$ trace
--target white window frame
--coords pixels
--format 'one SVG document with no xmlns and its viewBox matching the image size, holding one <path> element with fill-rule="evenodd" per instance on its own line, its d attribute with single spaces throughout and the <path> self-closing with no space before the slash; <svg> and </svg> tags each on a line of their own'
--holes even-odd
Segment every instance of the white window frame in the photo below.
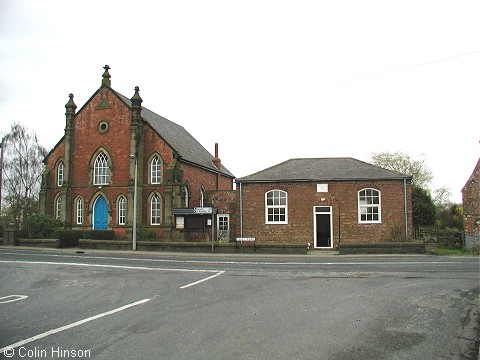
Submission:
<svg viewBox="0 0 480 360">
<path fill-rule="evenodd" d="M 126 223 L 126 199 L 123 195 L 119 197 L 118 204 L 118 209 L 117 207 L 118 213 L 118 224 L 121 225 L 125 225 Z"/>
<path fill-rule="evenodd" d="M 265 224 L 288 224 L 288 192 L 278 189 L 273 189 L 265 193 Z M 272 201 L 271 205 L 269 204 L 269 194 L 273 194 Z M 282 220 L 275 220 L 276 216 L 285 218 Z M 269 220 L 269 216 L 274 216 L 273 220 Z M 284 201 L 281 200 L 284 199 Z"/>
<path fill-rule="evenodd" d="M 230 230 L 230 223 L 229 214 L 217 214 L 217 238 L 220 239 L 228 239 Z M 224 227 L 225 223 L 226 225 L 226 230 Z"/>
<path fill-rule="evenodd" d="M 57 219 L 61 219 L 61 210 L 62 202 L 61 195 L 59 195 L 56 200 L 55 205 L 55 218 Z"/>
<path fill-rule="evenodd" d="M 76 224 L 79 225 L 83 224 L 83 198 L 79 197 L 78 197 L 76 201 Z"/>
<path fill-rule="evenodd" d="M 154 194 L 151 198 L 150 203 L 150 224 L 153 225 L 161 225 L 161 211 L 162 203 L 161 198 L 158 194 Z"/>
<path fill-rule="evenodd" d="M 375 223 L 381 223 L 381 193 L 378 189 L 370 188 L 365 188 L 358 191 L 358 222 L 362 224 Z M 362 219 L 362 215 L 366 217 L 366 219 Z M 375 215 L 379 218 L 374 219 Z"/>
<path fill-rule="evenodd" d="M 62 187 L 63 186 L 64 178 L 64 163 L 62 159 L 58 164 L 57 167 L 57 185 L 58 187 Z"/>
<path fill-rule="evenodd" d="M 102 151 L 97 155 L 97 156 L 94 163 L 94 175 L 93 184 L 96 185 L 108 185 L 109 183 L 109 173 L 108 158 L 106 154 Z"/>
<path fill-rule="evenodd" d="M 152 159 L 151 161 L 150 168 L 150 183 L 153 184 L 161 184 L 162 180 L 162 162 L 159 156 L 155 155 Z"/>
</svg>

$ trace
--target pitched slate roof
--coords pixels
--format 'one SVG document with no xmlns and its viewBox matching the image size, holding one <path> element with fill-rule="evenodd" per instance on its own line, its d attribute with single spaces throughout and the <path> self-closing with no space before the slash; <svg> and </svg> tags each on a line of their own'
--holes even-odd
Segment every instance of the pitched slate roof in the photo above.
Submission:
<svg viewBox="0 0 480 360">
<path fill-rule="evenodd" d="M 412 176 L 392 171 L 352 158 L 300 158 L 296 159 L 291 159 L 263 170 L 236 180 L 238 182 L 284 182 L 307 181 L 329 181 L 352 180 L 374 180 L 411 179 Z"/>
<path fill-rule="evenodd" d="M 218 172 L 218 170 L 212 162 L 214 156 L 207 151 L 192 135 L 181 126 L 157 114 L 142 106 L 141 114 L 143 119 L 157 132 L 159 136 L 175 150 L 180 156 L 182 160 L 195 164 L 213 171 Z M 130 99 L 110 88 L 129 108 L 132 104 Z M 231 177 L 235 177 L 232 173 L 222 165 L 221 166 L 220 174 L 221 173 Z"/>
</svg>

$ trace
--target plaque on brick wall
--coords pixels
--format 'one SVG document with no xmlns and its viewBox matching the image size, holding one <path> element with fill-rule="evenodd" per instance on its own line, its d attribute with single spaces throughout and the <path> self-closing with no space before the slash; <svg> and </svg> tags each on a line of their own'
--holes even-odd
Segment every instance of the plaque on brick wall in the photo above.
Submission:
<svg viewBox="0 0 480 360">
<path fill-rule="evenodd" d="M 328 184 L 317 184 L 317 192 L 328 192 Z"/>
</svg>

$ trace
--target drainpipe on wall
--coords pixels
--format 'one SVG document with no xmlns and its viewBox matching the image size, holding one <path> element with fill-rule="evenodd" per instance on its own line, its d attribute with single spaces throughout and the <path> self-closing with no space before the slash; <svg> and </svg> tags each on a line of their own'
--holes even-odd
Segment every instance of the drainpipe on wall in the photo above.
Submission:
<svg viewBox="0 0 480 360">
<path fill-rule="evenodd" d="M 405 225 L 405 238 L 408 239 L 408 218 L 407 199 L 406 184 L 406 180 L 404 177 L 404 207 Z"/>
<path fill-rule="evenodd" d="M 240 197 L 239 195 L 240 201 L 240 237 L 243 237 L 243 208 L 242 203 L 243 205 L 242 192 L 242 184 L 240 181 L 239 185 Z"/>
</svg>

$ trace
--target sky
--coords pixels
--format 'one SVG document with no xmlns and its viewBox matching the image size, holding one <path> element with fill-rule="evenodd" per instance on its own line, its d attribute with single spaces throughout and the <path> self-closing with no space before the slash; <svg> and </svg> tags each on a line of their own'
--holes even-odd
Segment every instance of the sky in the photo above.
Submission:
<svg viewBox="0 0 480 360">
<path fill-rule="evenodd" d="M 78 111 L 100 86 L 104 65 L 110 65 L 112 88 L 130 98 L 138 85 L 144 107 L 182 126 L 213 154 L 215 143 L 219 143 L 219 155 L 223 164 L 237 177 L 243 177 L 292 158 L 351 157 L 371 163 L 372 153 L 400 151 L 424 162 L 434 177 L 431 188 L 447 187 L 451 190 L 451 202 L 462 203 L 461 190 L 474 170 L 480 154 L 480 2 L 457 0 L 401 0 L 274 1 L 256 0 L 231 1 L 65 0 L 0 0 L 0 136 L 8 133 L 12 123 L 19 123 L 36 133 L 41 145 L 51 150 L 64 134 L 65 106 L 72 92 Z"/>
</svg>

